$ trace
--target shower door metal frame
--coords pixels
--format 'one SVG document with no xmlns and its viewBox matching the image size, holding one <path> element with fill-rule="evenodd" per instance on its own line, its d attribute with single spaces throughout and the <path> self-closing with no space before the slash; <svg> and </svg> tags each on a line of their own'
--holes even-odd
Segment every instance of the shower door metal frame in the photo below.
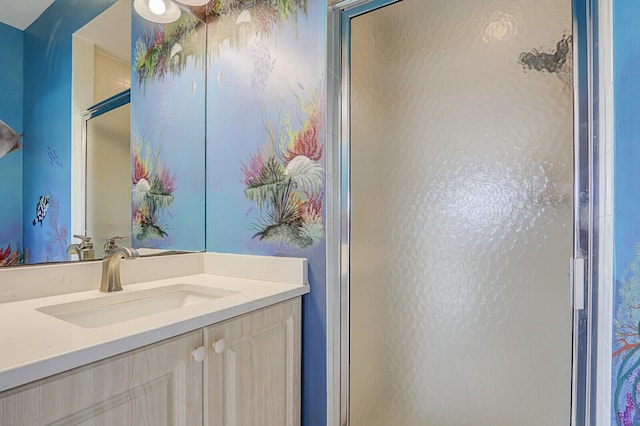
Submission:
<svg viewBox="0 0 640 426">
<path fill-rule="evenodd" d="M 572 282 L 573 327 L 572 360 L 571 426 L 595 425 L 597 406 L 596 402 L 598 274 L 598 160 L 599 150 L 598 99 L 597 0 L 572 0 L 573 29 L 574 93 L 574 227 L 573 259 L 579 259 L 578 266 L 584 261 L 584 274 L 571 272 L 572 277 L 584 276 L 582 282 Z M 349 402 L 349 342 L 350 306 L 349 285 L 350 213 L 350 25 L 351 19 L 403 0 L 343 0 L 328 8 L 328 130 L 329 140 L 327 169 L 332 178 L 327 186 L 327 212 L 337 223 L 329 227 L 327 234 L 327 266 L 328 288 L 339 288 L 340 306 L 339 319 L 330 317 L 330 321 L 339 321 L 340 343 L 339 376 L 340 384 L 339 409 L 340 425 L 350 425 Z M 330 411 L 328 421 L 329 426 L 335 417 Z M 330 385 L 334 371 L 327 371 Z"/>
</svg>

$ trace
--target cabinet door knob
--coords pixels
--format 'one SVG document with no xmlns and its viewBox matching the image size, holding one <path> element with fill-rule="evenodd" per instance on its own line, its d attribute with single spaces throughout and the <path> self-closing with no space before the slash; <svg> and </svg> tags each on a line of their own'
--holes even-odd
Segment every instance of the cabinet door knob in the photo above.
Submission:
<svg viewBox="0 0 640 426">
<path fill-rule="evenodd" d="M 192 351 L 192 355 L 193 359 L 197 362 L 203 362 L 206 356 L 207 350 L 204 346 L 202 346 Z"/>
<path fill-rule="evenodd" d="M 212 346 L 214 350 L 217 354 L 219 354 L 223 353 L 226 348 L 226 343 L 224 339 L 220 339 L 212 343 Z"/>
</svg>

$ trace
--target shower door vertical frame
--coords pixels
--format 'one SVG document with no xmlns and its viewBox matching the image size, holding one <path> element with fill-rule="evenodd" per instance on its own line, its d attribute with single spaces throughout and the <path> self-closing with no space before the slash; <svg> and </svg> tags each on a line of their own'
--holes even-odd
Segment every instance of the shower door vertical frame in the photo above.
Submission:
<svg viewBox="0 0 640 426">
<path fill-rule="evenodd" d="M 573 27 L 574 95 L 574 230 L 573 258 L 585 259 L 584 283 L 570 283 L 573 295 L 577 291 L 584 295 L 584 306 L 573 306 L 572 376 L 571 409 L 571 425 L 578 426 L 595 424 L 597 406 L 596 402 L 598 275 L 598 184 L 598 103 L 597 0 L 572 0 Z M 328 97 L 327 108 L 329 141 L 333 144 L 328 151 L 328 171 L 331 175 L 328 191 L 334 197 L 327 197 L 327 210 L 337 223 L 327 233 L 327 266 L 328 288 L 336 288 L 340 299 L 339 318 L 328 318 L 328 328 L 332 321 L 339 322 L 339 374 L 334 375 L 334 371 L 327 371 L 329 386 L 340 384 L 339 407 L 340 426 L 350 425 L 349 400 L 349 334 L 350 312 L 349 282 L 350 218 L 351 211 L 350 200 L 350 72 L 351 68 L 350 23 L 353 18 L 402 0 L 343 0 L 328 8 Z M 327 425 L 332 425 L 333 414 L 329 412 Z M 337 408 L 328 400 L 329 407 Z"/>
<path fill-rule="evenodd" d="M 600 142 L 599 107 L 598 0 L 572 0 L 573 26 L 572 32 L 573 42 L 574 146 L 574 258 L 585 259 L 584 282 L 573 282 L 572 295 L 578 292 L 584 295 L 582 306 L 574 306 L 573 316 L 572 371 L 571 424 L 575 426 L 596 424 L 598 406 L 597 402 L 598 304 L 600 253 L 599 208 L 600 204 L 599 169 Z"/>
<path fill-rule="evenodd" d="M 332 189 L 334 197 L 327 197 L 327 207 L 340 224 L 334 228 L 337 235 L 328 235 L 327 242 L 328 280 L 338 280 L 340 302 L 339 317 L 332 320 L 339 321 L 340 338 L 339 375 L 340 392 L 339 399 L 339 410 L 340 426 L 350 425 L 349 400 L 349 332 L 350 316 L 349 309 L 350 303 L 349 284 L 350 216 L 351 212 L 350 199 L 350 65 L 350 20 L 358 16 L 392 4 L 402 0 L 343 0 L 329 8 L 329 22 L 334 26 L 327 31 L 334 36 L 329 38 L 328 58 L 329 70 L 328 99 L 328 117 L 334 117 L 328 131 L 333 137 L 332 155 L 328 155 L 329 161 L 327 170 L 333 172 L 333 180 Z M 328 413 L 328 425 L 331 425 L 332 413 Z M 327 288 L 336 287 L 335 283 L 329 282 Z M 328 378 L 334 373 L 328 370 Z M 337 79 L 331 80 L 332 74 Z"/>
</svg>

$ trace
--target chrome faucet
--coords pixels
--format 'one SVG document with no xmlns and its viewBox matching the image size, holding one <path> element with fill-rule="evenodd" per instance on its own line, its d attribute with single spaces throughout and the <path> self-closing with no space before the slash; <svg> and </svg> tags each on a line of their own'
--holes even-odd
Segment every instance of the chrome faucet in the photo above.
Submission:
<svg viewBox="0 0 640 426">
<path fill-rule="evenodd" d="M 136 249 L 127 247 L 116 247 L 105 253 L 102 262 L 102 275 L 100 291 L 103 292 L 113 292 L 122 290 L 120 275 L 120 261 L 123 259 L 138 258 L 139 254 Z"/>
</svg>

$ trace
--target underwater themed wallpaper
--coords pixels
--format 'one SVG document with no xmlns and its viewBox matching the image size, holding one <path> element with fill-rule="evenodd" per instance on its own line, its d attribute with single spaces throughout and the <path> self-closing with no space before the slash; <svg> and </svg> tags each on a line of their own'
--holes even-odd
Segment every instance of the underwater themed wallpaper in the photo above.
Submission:
<svg viewBox="0 0 640 426">
<path fill-rule="evenodd" d="M 22 177 L 23 153 L 20 147 L 20 141 L 16 147 L 14 133 L 22 131 L 23 50 L 23 34 L 19 30 L 4 24 L 0 23 L 0 40 L 4 40 L 0 45 L 0 57 L 4 58 L 0 65 L 0 73 L 3 77 L 0 81 L 0 140 L 0 177 L 3 183 L 0 187 L 0 266 L 7 266 L 21 262 L 22 230 Z"/>
<path fill-rule="evenodd" d="M 69 242 L 70 195 L 71 121 L 69 117 L 71 106 L 71 65 L 72 33 L 95 15 L 97 10 L 104 10 L 104 5 L 97 6 L 91 1 L 79 8 L 77 17 L 67 16 L 65 5 L 68 1 L 58 1 L 25 30 L 25 69 L 24 76 L 26 84 L 24 90 L 24 168 L 23 183 L 23 227 L 25 252 L 30 263 L 61 261 L 67 259 L 66 248 Z M 54 149 L 62 167 L 51 165 L 48 153 Z"/>
<path fill-rule="evenodd" d="M 205 249 L 204 223 L 205 183 L 204 179 L 205 155 L 205 69 L 206 29 L 204 23 L 188 13 L 183 13 L 178 21 L 165 25 L 149 23 L 134 13 L 132 17 L 131 163 L 132 245 L 137 247 L 200 251 Z"/>
<path fill-rule="evenodd" d="M 318 141 L 318 130 L 321 124 L 318 108 L 318 95 L 307 104 L 297 107 L 305 121 L 299 130 L 293 132 L 290 113 L 280 119 L 277 125 L 265 124 L 267 142 L 253 154 L 242 167 L 243 176 L 242 181 L 246 186 L 244 193 L 257 209 L 252 226 L 256 232 L 253 237 L 263 241 L 301 249 L 311 247 L 319 243 L 324 238 L 323 209 L 324 170 L 321 162 L 323 147 Z"/>
<path fill-rule="evenodd" d="M 638 165 L 640 158 L 640 80 L 637 73 L 640 68 L 640 28 L 637 24 L 637 18 L 640 14 L 640 3 L 623 0 L 614 3 L 614 101 L 614 130 L 615 134 L 614 159 L 614 206 L 613 211 L 614 235 L 612 368 L 611 377 L 611 424 L 621 426 L 640 425 L 640 224 L 637 217 L 640 207 L 640 169 Z"/>
<path fill-rule="evenodd" d="M 207 29 L 207 251 L 304 257 L 309 258 L 309 277 L 311 293 L 303 298 L 302 425 L 326 425 L 325 244 L 325 92 L 326 2 L 318 0 L 215 0 L 207 6 Z"/>
<path fill-rule="evenodd" d="M 18 251 L 16 257 L 21 258 L 27 263 L 35 263 L 68 260 L 66 248 L 70 242 L 71 192 L 71 76 L 72 34 L 112 4 L 116 0 L 95 0 L 79 2 L 72 0 L 56 0 L 41 16 L 22 33 L 24 46 L 23 64 L 22 125 L 14 131 L 22 135 L 22 148 L 7 155 L 11 156 L 18 153 L 22 154 L 22 192 L 21 209 L 22 245 L 11 242 L 11 251 Z M 0 242 L 0 247 L 6 251 L 7 246 Z M 74 14 L 68 13 L 72 6 Z"/>
</svg>

